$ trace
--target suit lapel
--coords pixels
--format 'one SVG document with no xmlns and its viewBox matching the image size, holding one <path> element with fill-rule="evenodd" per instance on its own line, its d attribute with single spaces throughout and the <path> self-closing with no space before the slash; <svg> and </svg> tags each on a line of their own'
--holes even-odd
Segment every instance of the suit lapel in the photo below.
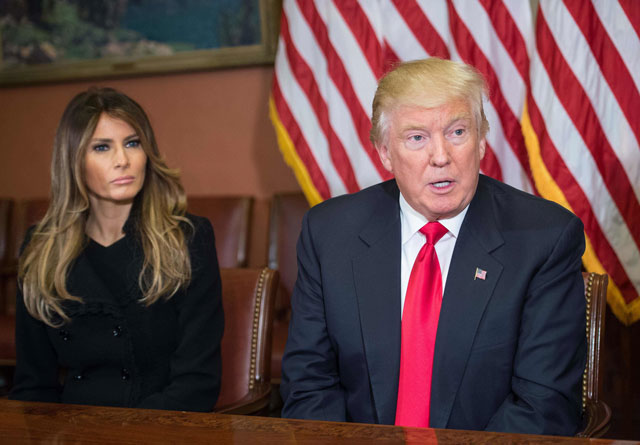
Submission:
<svg viewBox="0 0 640 445">
<path fill-rule="evenodd" d="M 445 287 L 436 340 L 432 381 L 430 426 L 436 428 L 445 428 L 460 384 L 477 330 L 484 311 L 503 269 L 502 265 L 492 257 L 491 252 L 504 243 L 495 221 L 492 197 L 483 184 L 482 176 L 477 191 L 472 201 L 462 226 L 455 246 Z M 476 268 L 486 271 L 486 279 L 475 279 Z"/>
<path fill-rule="evenodd" d="M 362 253 L 352 259 L 354 278 L 368 370 L 378 423 L 393 424 L 395 416 L 400 355 L 401 320 L 400 315 L 400 269 L 401 237 L 398 195 L 398 189 L 394 182 L 385 184 L 389 193 L 381 199 L 373 218 L 360 234 L 360 238 L 366 247 Z"/>
</svg>

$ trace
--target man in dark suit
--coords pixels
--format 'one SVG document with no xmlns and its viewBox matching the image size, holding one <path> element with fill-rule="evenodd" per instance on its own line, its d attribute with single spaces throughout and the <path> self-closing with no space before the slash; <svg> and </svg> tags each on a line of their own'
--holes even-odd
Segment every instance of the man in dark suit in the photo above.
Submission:
<svg viewBox="0 0 640 445">
<path fill-rule="evenodd" d="M 298 244 L 298 277 L 292 299 L 293 313 L 283 363 L 282 391 L 285 417 L 449 428 L 566 435 L 576 433 L 581 413 L 581 379 L 586 357 L 584 288 L 580 268 L 585 244 L 581 220 L 559 206 L 479 174 L 479 164 L 485 152 L 488 124 L 481 105 L 485 87 L 483 77 L 468 65 L 432 58 L 399 65 L 381 80 L 373 102 L 372 139 L 384 166 L 396 179 L 317 205 L 305 215 Z M 438 221 L 445 233 L 434 245 L 436 261 L 425 280 L 442 284 L 438 290 L 430 353 L 417 353 L 409 343 L 420 336 L 407 328 L 418 297 L 414 275 L 425 241 L 421 226 Z M 405 367 L 430 355 L 424 366 L 428 389 L 413 385 L 423 374 L 405 374 Z M 412 415 L 427 411 L 409 422 L 401 411 Z M 408 406 L 406 396 L 414 399 Z"/>
</svg>

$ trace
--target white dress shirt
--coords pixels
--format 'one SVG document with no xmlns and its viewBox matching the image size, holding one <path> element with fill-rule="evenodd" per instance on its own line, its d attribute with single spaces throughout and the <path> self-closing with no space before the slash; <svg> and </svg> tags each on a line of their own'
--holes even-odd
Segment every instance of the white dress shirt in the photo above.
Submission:
<svg viewBox="0 0 640 445">
<path fill-rule="evenodd" d="M 401 259 L 401 307 L 404 308 L 405 297 L 412 268 L 419 251 L 426 242 L 426 238 L 419 230 L 430 221 L 412 208 L 400 193 L 399 201 L 400 207 L 402 252 Z M 437 220 L 449 231 L 436 243 L 435 248 L 442 274 L 443 294 L 447 278 L 453 252 L 460 228 L 469 206 L 468 204 L 459 214 L 452 218 Z"/>
</svg>

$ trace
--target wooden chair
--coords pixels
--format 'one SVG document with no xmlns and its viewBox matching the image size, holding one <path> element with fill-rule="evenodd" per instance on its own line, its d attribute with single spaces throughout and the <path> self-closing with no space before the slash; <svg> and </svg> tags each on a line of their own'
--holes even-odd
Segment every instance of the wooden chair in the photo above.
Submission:
<svg viewBox="0 0 640 445">
<path fill-rule="evenodd" d="M 17 269 L 19 253 L 21 246 L 28 228 L 39 221 L 43 218 L 49 205 L 49 200 L 46 198 L 36 198 L 16 201 L 12 208 L 8 231 L 9 235 L 5 260 L 3 263 L 1 288 L 6 299 L 4 309 L 4 313 L 11 315 L 15 314 L 15 301 L 17 281 Z"/>
<path fill-rule="evenodd" d="M 15 348 L 15 302 L 17 286 L 17 270 L 19 250 L 27 230 L 30 226 L 42 219 L 48 207 L 48 198 L 37 198 L 17 201 L 11 207 L 8 231 L 8 236 L 0 276 L 0 291 L 3 295 L 2 308 L 0 312 L 0 366 L 14 366 L 16 357 Z"/>
<path fill-rule="evenodd" d="M 14 202 L 10 199 L 0 199 L 0 367 L 5 366 L 11 366 L 15 365 L 15 320 L 13 316 L 5 314 L 11 300 L 15 299 L 15 294 L 10 296 L 7 290 L 8 286 L 8 280 L 15 277 L 15 262 L 10 254 L 10 223 Z M 3 375 L 5 370 L 0 370 L 0 378 L 6 384 L 7 378 Z"/>
<path fill-rule="evenodd" d="M 9 231 L 11 214 L 12 214 L 13 200 L 8 198 L 0 198 L 0 261 L 2 262 L 5 260 L 8 253 L 8 243 L 10 235 Z"/>
<path fill-rule="evenodd" d="M 583 411 L 583 429 L 576 435 L 580 437 L 601 437 L 608 430 L 611 420 L 611 410 L 607 404 L 599 399 L 599 391 L 601 387 L 600 378 L 600 366 L 601 340 L 604 336 L 606 303 L 608 276 L 604 274 L 588 273 L 584 272 L 583 277 L 585 284 L 586 312 L 586 331 L 588 346 L 587 362 L 583 377 L 582 395 Z"/>
<path fill-rule="evenodd" d="M 278 272 L 267 268 L 259 269 L 235 269 L 221 269 L 223 304 L 225 315 L 225 328 L 222 344 L 222 382 L 220 395 L 214 411 L 219 413 L 240 414 L 267 414 L 270 395 L 270 368 L 272 321 L 275 297 L 279 276 Z"/>
<path fill-rule="evenodd" d="M 297 267 L 296 244 L 299 235 L 304 214 L 309 209 L 309 205 L 302 192 L 275 194 L 272 201 L 270 217 L 269 240 L 269 268 L 280 271 L 280 278 L 275 306 L 271 367 L 271 375 L 272 383 L 279 384 L 281 377 L 281 362 L 287 338 L 291 309 L 290 299 L 297 276 Z"/>
<path fill-rule="evenodd" d="M 7 300 L 11 297 L 5 289 L 5 277 L 9 275 L 9 272 L 14 270 L 9 266 L 14 262 L 10 260 L 10 242 L 11 236 L 10 232 L 11 222 L 11 217 L 14 203 L 13 200 L 6 198 L 2 198 L 0 201 L 0 314 L 5 312 L 7 305 Z"/>
<path fill-rule="evenodd" d="M 235 197 L 225 196 L 188 196 L 188 212 L 208 218 L 213 225 L 216 241 L 216 247 L 220 268 L 243 267 L 247 266 L 253 198 L 248 196 L 239 196 Z"/>
</svg>

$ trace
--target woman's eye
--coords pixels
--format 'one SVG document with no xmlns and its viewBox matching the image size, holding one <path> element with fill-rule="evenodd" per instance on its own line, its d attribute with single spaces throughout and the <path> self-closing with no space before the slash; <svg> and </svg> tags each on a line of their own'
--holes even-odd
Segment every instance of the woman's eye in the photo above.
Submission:
<svg viewBox="0 0 640 445">
<path fill-rule="evenodd" d="M 100 152 L 107 151 L 109 148 L 109 146 L 105 144 L 99 144 L 93 146 L 93 150 L 96 151 Z"/>
<path fill-rule="evenodd" d="M 136 139 L 135 140 L 131 140 L 126 143 L 126 147 L 133 148 L 139 147 L 140 145 L 140 140 Z"/>
</svg>

